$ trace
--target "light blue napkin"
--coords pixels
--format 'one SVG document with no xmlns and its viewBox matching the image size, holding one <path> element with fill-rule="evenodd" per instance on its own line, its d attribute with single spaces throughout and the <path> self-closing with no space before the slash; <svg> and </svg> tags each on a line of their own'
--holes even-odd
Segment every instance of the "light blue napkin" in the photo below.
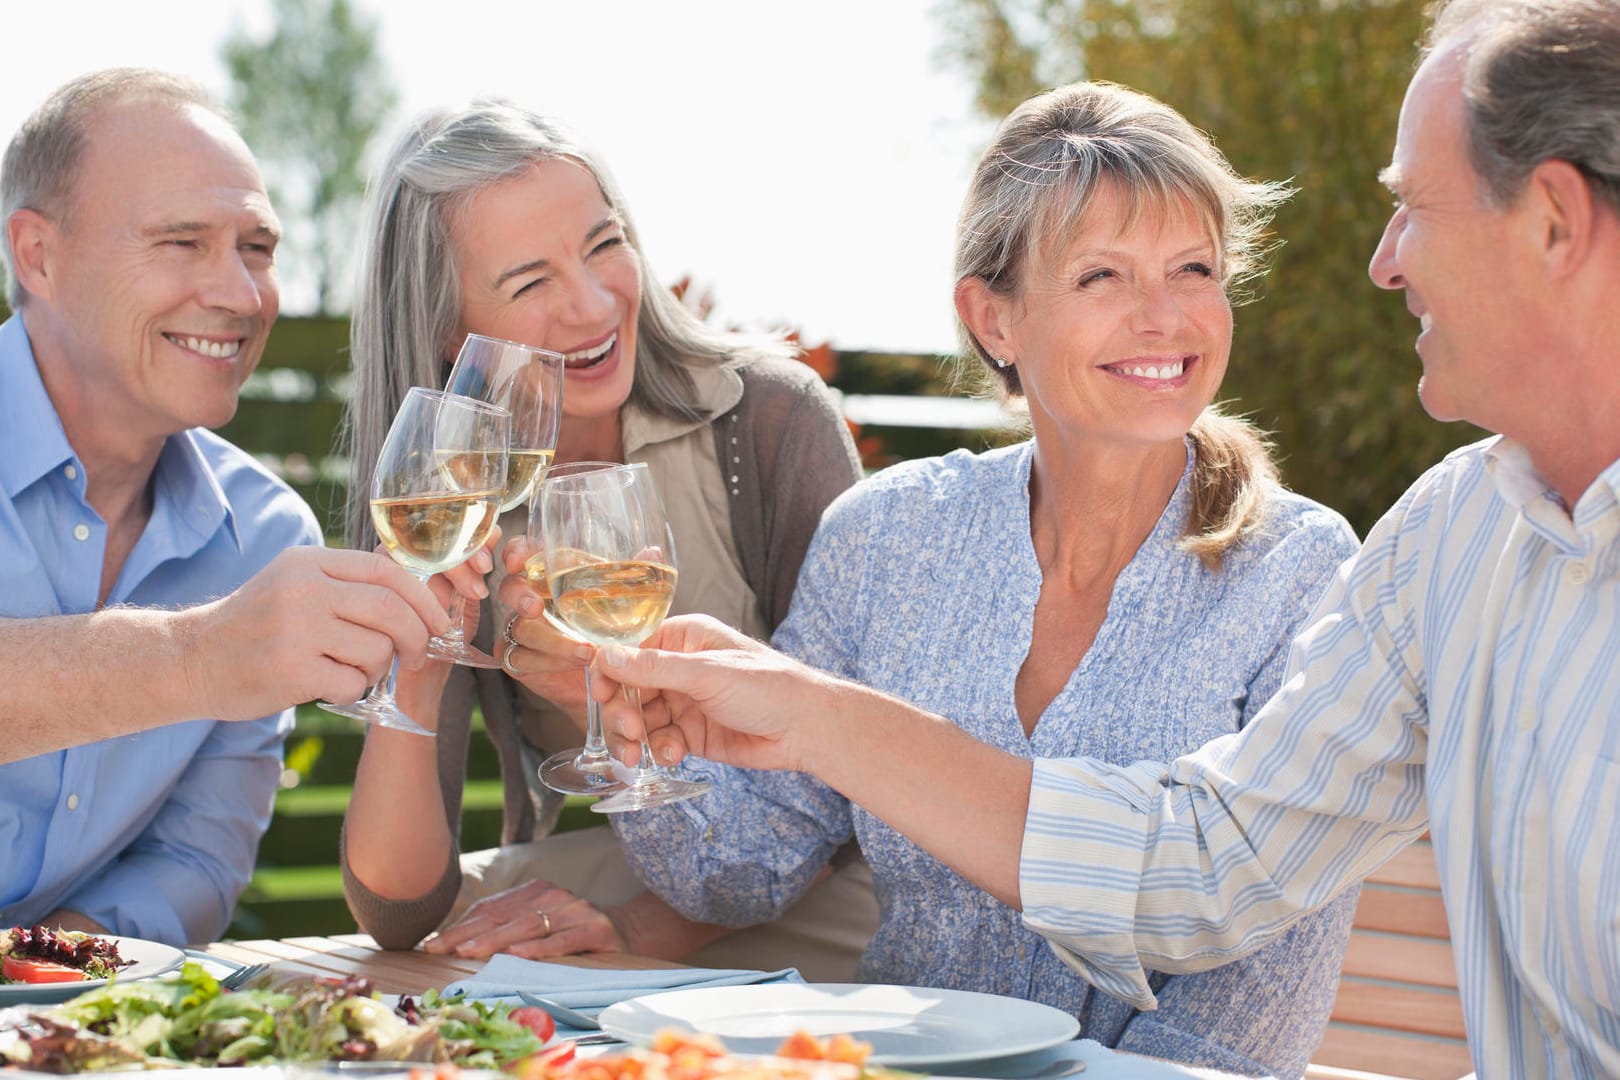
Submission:
<svg viewBox="0 0 1620 1080">
<path fill-rule="evenodd" d="M 592 1014 L 610 1005 L 648 994 L 684 988 L 805 981 L 795 968 L 773 971 L 691 968 L 636 970 L 595 969 L 525 959 L 507 954 L 495 954 L 478 973 L 446 986 L 445 994 L 465 993 L 469 999 L 498 1000 L 520 1005 L 519 991 L 544 997 L 569 1008 Z M 574 1030 L 559 1026 L 559 1033 L 565 1036 Z"/>
</svg>

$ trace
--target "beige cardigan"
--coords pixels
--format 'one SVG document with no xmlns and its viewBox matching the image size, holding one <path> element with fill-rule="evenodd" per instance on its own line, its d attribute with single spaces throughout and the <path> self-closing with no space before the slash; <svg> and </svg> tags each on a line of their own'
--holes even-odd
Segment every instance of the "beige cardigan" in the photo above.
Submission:
<svg viewBox="0 0 1620 1080">
<path fill-rule="evenodd" d="M 707 406 L 721 411 L 708 423 L 714 437 L 714 452 L 729 498 L 731 540 L 744 579 L 757 600 L 759 621 L 770 632 L 787 615 L 799 569 L 823 509 L 863 474 L 847 425 L 829 391 L 810 367 L 791 361 L 763 360 L 731 368 L 739 378 L 701 381 Z M 500 759 L 504 796 L 503 843 L 524 843 L 551 831 L 561 807 L 561 798 L 549 799 L 537 808 L 522 768 L 522 698 L 515 683 L 501 671 L 455 667 L 442 698 L 438 731 L 439 773 L 447 820 L 459 823 L 474 695 Z M 439 883 L 421 898 L 399 901 L 382 898 L 358 882 L 342 854 L 345 895 L 358 924 L 386 948 L 411 948 L 436 929 L 450 910 L 460 889 L 459 844 L 453 844 L 444 874 Z M 487 603 L 476 640 L 490 649 L 496 621 Z M 643 428 L 659 429 L 660 423 L 637 417 Z"/>
</svg>

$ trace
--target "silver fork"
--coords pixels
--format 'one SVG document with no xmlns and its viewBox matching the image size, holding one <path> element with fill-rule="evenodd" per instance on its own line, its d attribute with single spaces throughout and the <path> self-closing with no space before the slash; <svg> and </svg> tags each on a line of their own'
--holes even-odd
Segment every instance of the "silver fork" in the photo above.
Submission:
<svg viewBox="0 0 1620 1080">
<path fill-rule="evenodd" d="M 218 981 L 221 989 L 236 989 L 244 986 L 268 970 L 268 964 L 260 963 L 245 966 L 228 973 Z"/>
</svg>

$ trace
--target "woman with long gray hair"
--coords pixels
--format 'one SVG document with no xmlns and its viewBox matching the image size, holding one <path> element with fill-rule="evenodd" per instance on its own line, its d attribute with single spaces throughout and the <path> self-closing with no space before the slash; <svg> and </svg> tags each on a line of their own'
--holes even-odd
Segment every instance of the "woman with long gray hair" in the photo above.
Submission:
<svg viewBox="0 0 1620 1080">
<path fill-rule="evenodd" d="M 552 121 L 508 102 L 486 101 L 423 115 L 400 136 L 369 191 L 363 264 L 352 324 L 353 390 L 346 436 L 353 469 L 347 540 L 363 548 L 375 544 L 363 491 L 390 421 L 409 386 L 442 384 L 464 336 L 472 331 L 564 354 L 563 416 L 555 461 L 646 462 L 664 494 L 683 564 L 676 610 L 707 613 L 750 635 L 766 638 L 785 615 L 805 549 L 823 508 L 861 475 L 849 431 L 823 384 L 781 338 L 721 332 L 690 314 L 648 270 L 622 197 L 602 163 Z M 427 948 L 478 956 L 506 950 L 533 957 L 609 949 L 675 958 L 694 955 L 723 967 L 737 949 L 754 965 L 793 966 L 831 978 L 847 977 L 876 917 L 860 861 L 824 881 L 817 898 L 798 910 L 788 939 L 815 943 L 802 952 L 771 953 L 772 933 L 753 941 L 720 941 L 726 930 L 684 921 L 635 882 L 608 828 L 551 835 L 562 801 L 537 781 L 536 763 L 581 741 L 587 648 L 550 629 L 533 595 L 512 605 L 486 604 L 477 638 L 486 649 L 499 639 L 504 670 L 487 671 L 436 664 L 401 677 L 400 700 L 438 739 L 370 730 L 344 825 L 345 895 L 361 926 L 388 947 L 410 947 L 437 930 Z M 500 759 L 504 790 L 503 847 L 462 856 L 457 839 L 474 700 Z M 495 583 L 523 565 L 522 518 L 513 517 L 501 568 L 475 556 Z"/>
</svg>

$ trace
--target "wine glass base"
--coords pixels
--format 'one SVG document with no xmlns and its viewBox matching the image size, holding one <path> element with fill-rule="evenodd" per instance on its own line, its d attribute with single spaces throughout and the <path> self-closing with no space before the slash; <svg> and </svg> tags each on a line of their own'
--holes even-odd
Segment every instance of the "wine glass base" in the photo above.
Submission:
<svg viewBox="0 0 1620 1080">
<path fill-rule="evenodd" d="M 690 781 L 669 777 L 660 777 L 628 785 L 621 791 L 603 798 L 591 806 L 592 811 L 605 814 L 635 811 L 693 798 L 712 790 L 712 784 L 706 781 Z"/>
<path fill-rule="evenodd" d="M 575 748 L 550 755 L 538 769 L 540 780 L 548 787 L 563 794 L 608 795 L 628 789 L 631 771 L 610 757 L 594 759 L 587 755 L 583 748 Z"/>
<path fill-rule="evenodd" d="M 338 704 L 325 701 L 316 701 L 317 706 L 328 712 L 361 720 L 368 724 L 430 737 L 434 737 L 436 732 L 421 726 L 396 706 L 389 704 L 380 704 L 363 700 L 350 704 Z"/>
<path fill-rule="evenodd" d="M 451 662 L 464 666 L 488 669 L 499 669 L 503 666 L 495 657 L 463 641 L 456 641 L 442 637 L 436 636 L 428 641 L 427 656 L 432 659 Z"/>
</svg>

